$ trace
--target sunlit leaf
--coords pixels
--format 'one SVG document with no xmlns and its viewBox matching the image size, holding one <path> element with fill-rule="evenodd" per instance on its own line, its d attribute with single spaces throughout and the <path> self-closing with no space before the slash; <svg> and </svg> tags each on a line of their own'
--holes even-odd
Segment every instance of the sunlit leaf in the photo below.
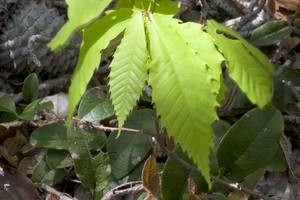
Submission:
<svg viewBox="0 0 300 200">
<path fill-rule="evenodd" d="M 100 63 L 101 54 L 101 50 L 105 49 L 111 40 L 113 39 L 123 31 L 129 21 L 133 11 L 126 9 L 111 12 L 101 19 L 95 22 L 89 27 L 84 30 L 83 37 L 83 45 L 81 46 L 80 53 L 78 61 L 72 80 L 71 85 L 69 89 L 69 107 L 68 122 L 69 122 L 80 99 L 82 95 L 83 95 L 95 69 L 97 69 Z"/>
<path fill-rule="evenodd" d="M 146 42 L 144 30 L 143 19 L 142 12 L 136 12 L 132 17 L 126 28 L 124 32 L 124 36 L 114 55 L 114 59 L 110 65 L 111 71 L 109 76 L 111 81 L 109 83 L 112 102 L 114 106 L 118 120 L 120 129 L 124 125 L 124 121 L 129 113 L 135 105 L 141 94 L 147 78 L 147 68 L 146 64 L 148 56 L 148 53 L 146 47 Z"/>
<path fill-rule="evenodd" d="M 183 150 L 187 152 L 193 159 L 208 183 L 210 183 L 209 170 L 209 154 L 212 136 L 212 132 L 211 123 L 218 118 L 214 110 L 218 104 L 214 93 L 211 88 L 211 80 L 208 74 L 209 70 L 207 69 L 206 64 L 197 54 L 198 52 L 191 48 L 176 31 L 180 25 L 177 20 L 160 15 L 152 14 L 147 24 L 149 33 L 151 61 L 149 63 L 149 67 L 150 73 L 149 82 L 153 89 L 152 94 L 153 101 L 156 105 L 157 113 L 161 118 L 162 124 L 167 128 L 168 134 L 174 138 L 174 140 L 180 144 Z"/>
<path fill-rule="evenodd" d="M 230 29 L 210 19 L 207 23 L 207 29 L 208 33 L 212 36 L 221 53 L 223 54 L 226 61 L 226 67 L 228 68 L 229 76 L 237 83 L 240 88 L 247 96 L 252 103 L 256 104 L 260 107 L 264 107 L 266 105 L 270 102 L 272 97 L 272 93 L 273 77 L 275 73 L 275 69 L 266 56 L 255 47 L 250 44 L 237 33 Z"/>
<path fill-rule="evenodd" d="M 52 39 L 48 45 L 52 50 L 56 50 L 60 47 L 66 44 L 74 32 L 79 30 L 98 17 L 110 3 L 113 0 L 88 0 L 80 1 L 66 0 L 66 2 L 68 6 L 68 20 L 53 39 Z"/>
</svg>

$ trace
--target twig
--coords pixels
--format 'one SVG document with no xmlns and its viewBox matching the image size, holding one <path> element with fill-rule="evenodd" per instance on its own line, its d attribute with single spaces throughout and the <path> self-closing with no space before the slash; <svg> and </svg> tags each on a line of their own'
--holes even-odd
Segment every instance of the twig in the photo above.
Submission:
<svg viewBox="0 0 300 200">
<path fill-rule="evenodd" d="M 294 116 L 283 115 L 284 120 L 288 122 L 290 122 L 294 124 L 300 124 L 300 117 Z"/>
<path fill-rule="evenodd" d="M 239 89 L 237 85 L 235 84 L 232 88 L 228 97 L 226 101 L 223 106 L 218 109 L 217 111 L 220 117 L 221 116 L 226 116 L 229 112 L 231 109 L 233 104 L 234 96 L 238 93 Z"/>
<path fill-rule="evenodd" d="M 146 191 L 145 190 L 141 182 L 142 181 L 135 181 L 137 182 L 132 182 L 126 183 L 122 185 L 118 186 L 115 188 L 104 194 L 104 195 L 101 200 L 114 200 L 124 196 L 125 195 L 132 194 L 130 195 L 139 196 L 142 192 Z"/>
<path fill-rule="evenodd" d="M 266 0 L 261 0 L 259 5 L 258 6 L 254 11 L 254 9 L 257 3 L 256 2 L 250 5 L 249 9 L 249 13 L 242 17 L 240 22 L 237 25 L 235 29 L 237 31 L 241 30 L 243 27 L 244 26 L 250 21 L 254 19 L 257 15 L 258 14 L 263 10 Z"/>
<path fill-rule="evenodd" d="M 147 135 L 151 137 L 155 137 L 155 134 L 142 130 L 127 128 L 121 128 L 121 129 L 114 127 L 107 127 L 100 124 L 94 124 L 87 121 L 86 121 L 73 117 L 73 121 L 77 123 L 83 124 L 89 126 L 94 129 L 102 131 L 108 131 L 112 132 L 121 130 L 121 131 L 133 133 L 141 133 Z"/>
</svg>

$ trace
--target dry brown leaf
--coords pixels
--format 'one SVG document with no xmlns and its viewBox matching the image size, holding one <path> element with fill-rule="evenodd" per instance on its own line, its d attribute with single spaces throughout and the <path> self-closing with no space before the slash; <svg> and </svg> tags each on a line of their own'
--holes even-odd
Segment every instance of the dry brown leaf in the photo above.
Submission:
<svg viewBox="0 0 300 200">
<path fill-rule="evenodd" d="M 0 199 L 11 200 L 27 200 L 32 199 L 37 200 L 41 199 L 37 190 L 35 186 L 28 177 L 27 177 L 21 173 L 17 170 L 13 168 L 5 166 L 6 167 L 0 167 L 0 185 L 2 186 L 2 190 L 0 194 Z"/>
<path fill-rule="evenodd" d="M 151 154 L 148 159 L 146 161 L 143 168 L 142 175 L 142 182 L 143 186 L 147 192 L 147 200 L 152 200 L 158 192 L 159 190 L 159 173 L 157 165 L 156 160 Z"/>
</svg>

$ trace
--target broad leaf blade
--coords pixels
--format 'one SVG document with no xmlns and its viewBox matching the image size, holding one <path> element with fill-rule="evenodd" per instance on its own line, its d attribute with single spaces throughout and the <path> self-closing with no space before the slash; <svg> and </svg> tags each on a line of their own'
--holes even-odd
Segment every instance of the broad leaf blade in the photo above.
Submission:
<svg viewBox="0 0 300 200">
<path fill-rule="evenodd" d="M 46 182 L 50 184 L 55 184 L 63 180 L 66 175 L 65 169 L 52 169 L 48 164 L 46 158 L 46 156 L 44 156 L 42 160 L 40 160 L 38 164 L 34 167 L 31 178 L 34 182 Z"/>
<path fill-rule="evenodd" d="M 39 81 L 37 75 L 35 73 L 31 73 L 33 74 L 28 75 L 24 81 L 24 83 L 22 89 L 22 93 L 24 100 L 28 103 L 32 102 L 38 98 L 39 94 Z"/>
<path fill-rule="evenodd" d="M 81 182 L 83 186 L 89 189 L 93 189 L 95 192 L 98 200 L 103 194 L 103 190 L 106 185 L 109 178 L 110 172 L 110 167 L 108 163 L 108 155 L 101 152 L 94 157 L 92 155 L 90 151 L 90 141 L 91 135 L 88 131 L 81 127 L 78 127 L 76 124 L 70 123 L 67 130 L 68 145 L 71 156 L 73 158 L 76 175 Z M 97 133 L 93 132 L 91 133 L 97 135 Z"/>
<path fill-rule="evenodd" d="M 177 30 L 180 35 L 188 44 L 191 48 L 198 53 L 194 56 L 198 56 L 202 61 L 204 61 L 208 71 L 208 77 L 211 81 L 212 86 L 211 88 L 213 93 L 220 97 L 220 101 L 223 98 L 225 90 L 221 90 L 221 87 L 225 87 L 222 76 L 222 71 L 221 64 L 224 59 L 218 51 L 215 46 L 213 40 L 210 35 L 203 31 L 203 27 L 196 23 L 189 22 L 181 25 L 177 26 Z M 212 58 L 213 55 L 213 60 Z"/>
<path fill-rule="evenodd" d="M 100 152 L 102 153 L 100 153 L 92 159 L 93 169 L 94 167 L 95 172 L 96 186 L 94 192 L 95 190 L 95 199 L 101 199 L 101 198 L 103 195 L 103 191 L 107 185 L 108 182 L 111 174 L 111 168 L 109 164 L 109 155 L 106 153 Z"/>
<path fill-rule="evenodd" d="M 161 181 L 161 189 L 162 195 L 164 199 L 183 199 L 183 197 L 185 190 L 185 186 L 190 173 L 190 170 L 173 158 L 169 157 L 164 167 L 162 176 Z M 173 152 L 181 159 L 186 161 L 190 159 L 187 156 L 187 154 L 183 153 L 180 147 L 178 145 Z"/>
<path fill-rule="evenodd" d="M 69 19 L 66 23 L 60 30 L 57 34 L 50 42 L 48 45 L 52 50 L 56 50 L 67 43 L 69 39 L 75 31 L 77 31 L 89 23 L 97 18 L 111 2 L 113 0 L 89 0 L 81 1 L 65 0 L 68 5 L 68 19 Z"/>
<path fill-rule="evenodd" d="M 147 25 L 149 32 L 151 60 L 149 64 L 150 74 L 149 82 L 153 90 L 153 101 L 157 107 L 157 114 L 161 116 L 161 120 L 163 124 L 167 129 L 169 134 L 181 145 L 182 149 L 190 155 L 196 163 L 208 183 L 210 183 L 209 172 L 209 154 L 212 136 L 212 132 L 211 123 L 217 119 L 215 112 L 217 104 L 216 100 L 211 88 L 211 82 L 208 76 L 208 71 L 203 61 L 196 56 L 197 52 L 188 46 L 184 40 L 176 31 L 177 28 L 172 28 L 179 26 L 176 20 L 159 15 L 150 15 L 150 20 Z"/>
<path fill-rule="evenodd" d="M 42 102 L 42 100 L 40 99 L 38 99 L 32 102 L 27 106 L 25 108 L 22 113 L 18 117 L 25 120 L 34 120 L 35 116 L 37 111 L 44 109 L 53 109 L 53 103 L 50 101 L 46 102 Z"/>
<path fill-rule="evenodd" d="M 0 98 L 0 111 L 11 113 L 15 115 L 16 116 L 18 116 L 16 109 L 16 104 L 15 106 L 14 100 L 11 96 L 5 95 L 1 97 Z"/>
<path fill-rule="evenodd" d="M 229 176 L 237 180 L 241 180 L 258 169 L 263 168 L 270 162 L 276 152 L 278 146 L 278 142 L 284 130 L 284 125 L 281 113 L 276 109 L 272 107 L 268 107 L 263 110 L 256 108 L 247 113 L 235 124 L 230 128 L 222 140 L 218 149 L 217 155 L 219 167 L 224 167 Z"/>
<path fill-rule="evenodd" d="M 107 142 L 107 150 L 110 155 L 110 159 L 112 170 L 112 178 L 117 181 L 130 173 L 140 166 L 138 165 L 143 163 L 151 151 L 152 147 L 150 142 L 149 137 L 143 134 L 136 133 L 122 132 L 117 139 L 117 132 L 112 132 L 109 136 Z M 125 124 L 125 127 L 130 128 L 136 129 L 151 133 L 155 133 L 155 125 L 154 121 L 155 113 L 150 109 L 139 109 L 141 110 L 134 111 L 130 114 Z M 140 172 L 138 176 L 140 178 Z"/>
<path fill-rule="evenodd" d="M 112 102 L 114 106 L 118 120 L 119 124 L 118 124 L 120 129 L 122 127 L 127 116 L 134 106 L 142 93 L 143 87 L 147 78 L 147 68 L 146 64 L 148 56 L 148 53 L 146 47 L 146 42 L 144 30 L 143 19 L 142 12 L 136 12 L 132 17 L 131 21 L 125 29 L 124 36 L 114 55 L 114 58 L 110 66 L 111 70 L 109 77 L 110 77 L 110 83 L 109 81 Z"/>
<path fill-rule="evenodd" d="M 52 149 L 62 150 L 63 149 L 68 150 L 67 134 L 67 130 L 65 126 L 57 124 L 48 124 L 33 131 L 30 137 L 30 144 L 36 147 L 44 147 Z"/>
<path fill-rule="evenodd" d="M 156 160 L 151 154 L 146 161 L 143 168 L 142 175 L 142 182 L 143 186 L 147 192 L 148 193 L 147 196 L 153 196 L 155 197 L 159 190 L 159 172 Z"/>
<path fill-rule="evenodd" d="M 265 105 L 269 103 L 272 97 L 272 86 L 273 82 L 272 79 L 275 73 L 275 69 L 269 61 L 268 58 L 255 47 L 251 45 L 237 33 L 230 29 L 210 19 L 207 24 L 207 31 L 213 38 L 220 51 L 222 52 L 226 60 L 226 65 L 229 70 L 229 74 L 232 79 L 236 82 L 241 89 L 247 96 L 252 103 L 256 104 L 260 107 L 264 107 Z"/>
<path fill-rule="evenodd" d="M 94 89 L 87 92 L 86 92 L 81 101 L 78 110 L 78 117 L 83 120 L 93 123 L 99 122 L 100 121 L 108 117 L 110 117 L 114 115 L 114 108 L 113 108 L 111 100 L 107 97 L 106 98 L 107 94 L 103 94 L 104 92 L 98 89 L 94 88 Z"/>
<path fill-rule="evenodd" d="M 45 157 L 48 165 L 53 169 L 64 169 L 67 167 L 73 166 L 73 164 L 72 160 L 68 151 L 64 150 L 59 150 L 49 149 Z"/>
<path fill-rule="evenodd" d="M 132 13 L 132 11 L 127 9 L 121 9 L 123 10 L 114 11 L 108 14 L 103 18 L 93 23 L 91 26 L 84 30 L 83 39 L 83 44 L 81 47 L 80 53 L 77 65 L 73 76 L 71 85 L 69 89 L 69 107 L 68 122 L 69 122 L 79 101 L 81 97 L 84 93 L 87 85 L 91 78 L 95 69 L 97 69 L 100 63 L 101 54 L 100 51 L 106 48 L 110 41 L 123 31 L 127 24 Z"/>
<path fill-rule="evenodd" d="M 96 185 L 95 175 L 93 166 L 92 157 L 87 145 L 85 137 L 85 132 L 83 129 L 72 123 L 70 123 L 68 127 L 67 132 L 68 145 L 71 156 L 73 158 L 74 162 L 75 171 L 78 178 L 81 182 L 83 186 L 89 189 L 94 189 Z"/>
<path fill-rule="evenodd" d="M 288 37 L 292 32 L 293 31 L 291 26 L 285 21 L 278 20 L 274 20 L 266 23 L 259 27 L 254 30 L 250 38 L 250 43 L 257 46 L 266 46 L 274 44 Z"/>
</svg>

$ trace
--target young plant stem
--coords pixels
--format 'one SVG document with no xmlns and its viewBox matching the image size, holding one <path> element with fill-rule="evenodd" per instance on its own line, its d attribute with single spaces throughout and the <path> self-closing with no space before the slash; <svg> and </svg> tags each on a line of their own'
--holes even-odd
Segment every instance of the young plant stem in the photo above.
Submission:
<svg viewBox="0 0 300 200">
<path fill-rule="evenodd" d="M 234 97 L 237 93 L 239 89 L 237 85 L 235 84 L 230 91 L 230 93 L 226 101 L 223 106 L 218 109 L 218 112 L 219 116 L 226 116 L 230 111 L 232 107 L 233 103 Z"/>
</svg>

